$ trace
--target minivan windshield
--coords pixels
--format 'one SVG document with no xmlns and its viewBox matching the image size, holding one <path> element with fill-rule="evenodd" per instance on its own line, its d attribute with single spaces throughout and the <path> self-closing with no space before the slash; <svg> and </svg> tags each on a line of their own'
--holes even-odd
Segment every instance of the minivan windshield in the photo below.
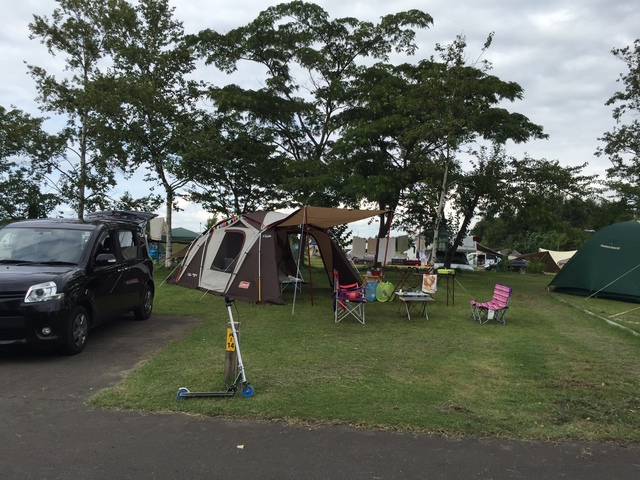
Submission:
<svg viewBox="0 0 640 480">
<path fill-rule="evenodd" d="M 10 227 L 0 228 L 0 262 L 5 263 L 22 263 L 78 264 L 82 255 L 93 229 L 69 229 L 45 227 Z"/>
</svg>

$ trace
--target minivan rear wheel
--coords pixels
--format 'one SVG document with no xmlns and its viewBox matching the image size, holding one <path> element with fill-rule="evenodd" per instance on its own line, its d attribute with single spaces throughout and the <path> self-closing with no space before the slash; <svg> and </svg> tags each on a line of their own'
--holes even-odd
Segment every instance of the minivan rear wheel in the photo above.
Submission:
<svg viewBox="0 0 640 480">
<path fill-rule="evenodd" d="M 150 286 L 146 285 L 143 291 L 141 304 L 136 308 L 133 311 L 135 318 L 139 320 L 147 320 L 151 316 L 153 305 L 153 292 Z"/>
</svg>

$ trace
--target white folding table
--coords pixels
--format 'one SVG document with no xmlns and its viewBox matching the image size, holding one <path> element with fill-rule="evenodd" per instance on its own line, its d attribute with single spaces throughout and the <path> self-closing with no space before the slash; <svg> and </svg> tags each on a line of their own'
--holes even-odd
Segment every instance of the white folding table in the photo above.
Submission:
<svg viewBox="0 0 640 480">
<path fill-rule="evenodd" d="M 421 315 L 424 315 L 427 320 L 428 318 L 427 307 L 427 303 L 435 302 L 432 295 L 424 292 L 406 292 L 396 291 L 395 294 L 398 298 L 400 302 L 404 304 L 407 316 L 409 320 L 411 319 L 410 315 L 410 311 L 413 307 L 419 309 Z M 399 309 L 401 309 L 400 305 Z"/>
</svg>

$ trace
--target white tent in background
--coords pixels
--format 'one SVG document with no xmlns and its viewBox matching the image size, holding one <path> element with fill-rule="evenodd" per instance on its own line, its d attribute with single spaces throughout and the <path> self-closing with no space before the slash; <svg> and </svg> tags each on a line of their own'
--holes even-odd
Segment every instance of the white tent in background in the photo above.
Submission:
<svg viewBox="0 0 640 480">
<path fill-rule="evenodd" d="M 560 265 L 565 262 L 569 259 L 575 254 L 577 250 L 569 251 L 556 251 L 540 248 L 538 252 L 548 252 L 556 264 Z"/>
</svg>

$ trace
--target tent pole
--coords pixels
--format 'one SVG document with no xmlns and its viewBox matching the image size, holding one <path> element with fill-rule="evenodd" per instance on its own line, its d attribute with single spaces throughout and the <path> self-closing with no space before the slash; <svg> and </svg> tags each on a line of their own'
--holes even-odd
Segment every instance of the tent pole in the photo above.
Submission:
<svg viewBox="0 0 640 480">
<path fill-rule="evenodd" d="M 310 283 L 310 293 L 311 305 L 314 306 L 313 299 L 313 284 L 312 279 L 311 258 L 309 236 L 309 229 L 308 218 L 306 212 L 307 207 L 305 207 L 305 219 L 306 235 L 307 253 L 308 267 Z"/>
<path fill-rule="evenodd" d="M 300 277 L 299 276 L 300 268 L 301 246 L 302 236 L 302 232 L 300 235 L 300 241 L 296 263 L 296 278 Z M 294 294 L 292 308 L 292 317 L 294 314 L 297 295 L 297 289 L 294 284 Z M 288 239 L 287 237 L 287 241 L 288 243 Z"/>
<path fill-rule="evenodd" d="M 258 267 L 258 303 L 261 303 L 262 299 L 261 278 L 261 245 L 262 233 L 264 229 L 264 225 L 265 224 L 261 223 L 261 227 L 258 231 L 259 236 Z"/>
</svg>

